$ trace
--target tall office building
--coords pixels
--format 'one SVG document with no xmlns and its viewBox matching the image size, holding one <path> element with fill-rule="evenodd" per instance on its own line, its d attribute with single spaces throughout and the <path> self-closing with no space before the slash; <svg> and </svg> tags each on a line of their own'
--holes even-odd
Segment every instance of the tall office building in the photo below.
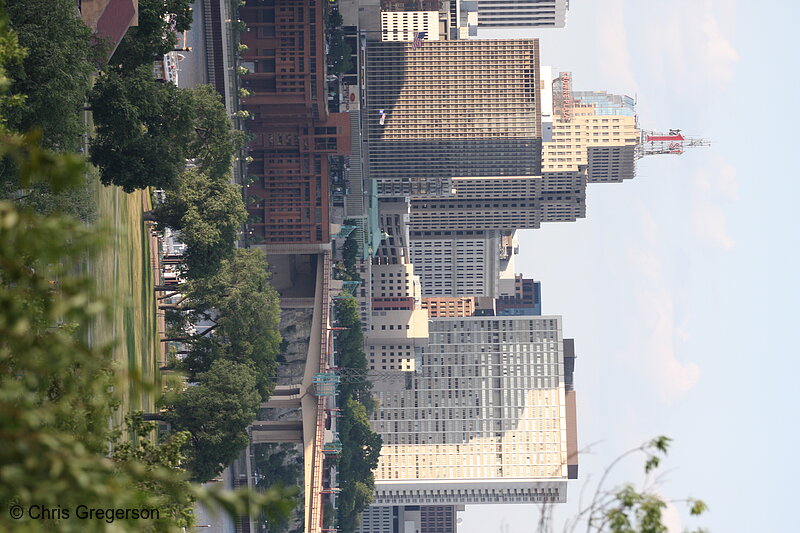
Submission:
<svg viewBox="0 0 800 533">
<path fill-rule="evenodd" d="M 586 184 L 586 164 L 572 170 L 560 169 L 543 173 L 539 176 L 494 177 L 478 178 L 456 178 L 451 180 L 452 194 L 448 197 L 412 197 L 409 227 L 415 235 L 422 234 L 423 238 L 438 231 L 452 231 L 468 228 L 475 230 L 510 230 L 539 228 L 542 222 L 572 221 L 585 216 Z"/>
<path fill-rule="evenodd" d="M 421 307 L 420 296 L 419 278 L 415 276 L 412 264 L 380 264 L 371 266 L 371 315 L 368 328 L 363 336 L 368 365 L 371 370 L 385 370 L 414 371 L 421 354 L 428 342 L 429 332 L 427 311 Z"/>
<path fill-rule="evenodd" d="M 566 24 L 566 17 L 569 6 L 569 0 L 477 0 L 478 8 L 478 27 L 488 29 L 533 28 L 549 27 L 556 28 L 563 28 Z"/>
<path fill-rule="evenodd" d="M 635 164 L 638 146 L 641 140 L 641 132 L 638 127 L 634 101 L 631 97 L 611 94 L 603 91 L 572 91 L 572 73 L 563 72 L 553 81 L 553 131 L 552 140 L 543 144 L 543 171 L 548 172 L 566 172 L 573 171 L 586 166 L 588 183 L 619 182 L 635 177 Z"/>
<path fill-rule="evenodd" d="M 242 42 L 249 46 L 242 56 L 241 63 L 249 72 L 240 83 L 253 94 L 243 100 L 243 107 L 253 115 L 247 127 L 252 138 L 248 151 L 253 159 L 246 172 L 256 179 L 247 189 L 247 196 L 255 201 L 247 202 L 251 243 L 265 246 L 268 253 L 291 252 L 304 247 L 309 251 L 330 246 L 329 156 L 350 153 L 350 120 L 346 113 L 328 113 L 324 70 L 325 52 L 324 15 L 322 7 L 302 0 L 248 0 L 239 10 L 239 15 L 250 31 L 242 33 Z"/>
<path fill-rule="evenodd" d="M 362 521 L 355 533 L 457 533 L 457 513 L 465 510 L 464 506 L 446 505 L 423 505 L 421 506 L 371 506 L 365 509 L 362 514 Z"/>
<path fill-rule="evenodd" d="M 478 296 L 495 297 L 498 291 L 497 287 L 500 267 L 500 231 L 464 230 L 456 230 L 423 237 L 414 237 L 409 242 L 409 255 L 415 267 L 415 273 L 420 277 L 422 297 L 449 296 Z"/>
<path fill-rule="evenodd" d="M 541 172 L 541 121 L 539 103 L 539 52 L 537 39 L 517 40 L 445 41 L 426 41 L 419 47 L 403 42 L 369 42 L 366 51 L 367 126 L 369 177 L 376 180 L 378 197 L 393 197 L 415 195 L 448 195 L 454 177 L 499 176 L 534 176 Z"/>
<path fill-rule="evenodd" d="M 566 496 L 566 480 L 577 475 L 577 454 L 571 452 L 575 441 L 574 410 L 567 409 L 566 397 L 567 387 L 572 385 L 572 365 L 565 366 L 564 350 L 567 344 L 562 337 L 560 316 L 527 317 L 467 317 L 430 319 L 428 344 L 413 379 L 404 387 L 382 389 L 375 384 L 380 407 L 373 415 L 372 426 L 383 438 L 381 457 L 376 473 L 376 505 L 397 505 L 562 502 Z"/>
<path fill-rule="evenodd" d="M 424 40 L 429 41 L 439 40 L 439 15 L 438 11 L 405 11 L 403 12 L 381 11 L 381 41 L 399 41 L 412 42 L 419 31 L 424 33 Z"/>
</svg>

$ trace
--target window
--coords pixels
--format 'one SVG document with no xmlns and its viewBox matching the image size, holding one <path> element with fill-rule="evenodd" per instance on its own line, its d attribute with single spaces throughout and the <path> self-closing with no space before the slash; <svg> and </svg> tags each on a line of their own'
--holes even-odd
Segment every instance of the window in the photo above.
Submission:
<svg viewBox="0 0 800 533">
<path fill-rule="evenodd" d="M 259 38 L 273 37 L 276 35 L 275 26 L 260 26 L 257 33 Z"/>
</svg>

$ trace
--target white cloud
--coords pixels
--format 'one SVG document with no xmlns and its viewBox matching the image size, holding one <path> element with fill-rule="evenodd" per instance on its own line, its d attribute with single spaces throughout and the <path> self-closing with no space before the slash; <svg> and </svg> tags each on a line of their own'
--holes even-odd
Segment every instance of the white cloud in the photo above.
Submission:
<svg viewBox="0 0 800 533">
<path fill-rule="evenodd" d="M 637 249 L 639 250 L 629 250 L 629 258 L 631 262 L 641 275 L 652 280 L 660 280 L 662 276 L 660 260 L 653 250 Z"/>
<path fill-rule="evenodd" d="M 639 26 L 634 39 L 641 47 L 647 60 L 643 64 L 649 73 L 658 83 L 669 85 L 669 93 L 696 94 L 704 88 L 720 89 L 730 82 L 734 75 L 734 67 L 740 57 L 731 40 L 736 8 L 734 3 L 723 0 L 695 0 L 689 9 L 665 9 L 660 5 L 648 3 L 639 3 L 640 9 L 650 11 L 650 16 L 641 17 L 648 22 Z M 658 16 L 652 16 L 657 10 Z"/>
<path fill-rule="evenodd" d="M 732 250 L 736 244 L 735 240 L 730 235 L 727 228 L 726 212 L 718 202 L 720 200 L 734 200 L 738 198 L 738 182 L 736 178 L 736 169 L 721 157 L 714 157 L 711 162 L 711 166 L 697 171 L 694 176 L 695 191 L 692 208 L 692 223 L 696 233 L 699 237 L 715 247 L 725 250 Z"/>
<path fill-rule="evenodd" d="M 646 333 L 642 341 L 644 351 L 643 356 L 647 358 L 648 372 L 655 383 L 663 400 L 670 402 L 683 396 L 696 385 L 700 376 L 700 367 L 694 362 L 683 362 L 679 360 L 677 346 L 684 331 L 675 324 L 674 297 L 668 289 L 662 286 L 647 290 L 639 295 L 639 317 L 646 327 Z"/>
<path fill-rule="evenodd" d="M 739 60 L 739 56 L 731 42 L 724 34 L 717 19 L 710 14 L 707 15 L 703 26 L 703 30 L 707 39 L 705 60 L 707 69 L 712 80 L 720 84 L 725 84 L 731 81 L 733 77 L 733 65 Z"/>
<path fill-rule="evenodd" d="M 738 196 L 738 182 L 736 178 L 736 168 L 720 157 L 715 158 L 715 167 L 717 171 L 715 174 L 715 188 L 724 196 L 729 199 L 736 199 Z"/>
<path fill-rule="evenodd" d="M 628 319 L 629 338 L 624 356 L 651 384 L 663 401 L 670 403 L 682 397 L 696 385 L 700 377 L 700 368 L 695 362 L 682 362 L 680 354 L 683 347 L 689 341 L 688 328 L 689 316 L 678 316 L 675 303 L 677 288 L 670 286 L 666 280 L 663 263 L 660 254 L 662 243 L 652 214 L 647 209 L 639 208 L 640 226 L 642 240 L 628 249 L 628 261 L 631 268 L 631 282 L 634 286 L 636 305 Z"/>
<path fill-rule="evenodd" d="M 614 86 L 626 87 L 628 92 L 635 92 L 637 85 L 631 66 L 630 55 L 630 47 L 624 23 L 623 15 L 625 6 L 623 0 L 611 0 L 597 14 L 597 26 L 598 30 L 596 43 L 597 47 L 597 57 L 601 58 L 600 69 L 607 82 L 613 82 Z"/>
<path fill-rule="evenodd" d="M 722 207 L 709 203 L 696 204 L 691 215 L 694 228 L 697 234 L 703 239 L 714 246 L 726 250 L 731 250 L 736 246 L 736 242 L 728 233 L 725 215 Z"/>
</svg>

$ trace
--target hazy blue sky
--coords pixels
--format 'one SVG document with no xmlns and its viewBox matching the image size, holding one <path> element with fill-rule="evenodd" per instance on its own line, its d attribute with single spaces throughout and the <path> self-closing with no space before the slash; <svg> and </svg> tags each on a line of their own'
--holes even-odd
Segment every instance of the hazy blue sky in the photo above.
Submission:
<svg viewBox="0 0 800 533">
<path fill-rule="evenodd" d="M 545 225 L 539 230 L 521 232 L 518 271 L 542 281 L 543 313 L 563 315 L 564 336 L 576 338 L 579 441 L 582 446 L 602 440 L 580 463 L 580 477 L 597 476 L 614 457 L 659 433 L 675 438 L 662 494 L 677 498 L 689 495 L 705 499 L 712 510 L 698 521 L 671 511 L 670 522 L 685 527 L 707 526 L 714 533 L 799 532 L 794 490 L 800 474 L 797 452 L 800 447 L 800 351 L 796 346 L 799 292 L 796 275 L 800 255 L 796 216 L 799 192 L 796 89 L 798 61 L 794 51 L 800 10 L 798 2 L 760 2 L 727 0 L 572 0 L 566 29 L 507 33 L 482 33 L 483 37 L 540 37 L 542 64 L 573 73 L 575 90 L 601 89 L 638 96 L 639 124 L 645 129 L 681 128 L 685 134 L 710 138 L 714 145 L 681 155 L 641 159 L 636 178 L 623 184 L 590 184 L 587 193 L 587 218 L 577 222 Z M 460 533 L 533 532 L 536 506 L 468 507 Z M 640 463 L 630 462 L 616 479 L 640 480 Z M 578 497 L 581 481 L 570 485 L 570 496 Z"/>
</svg>

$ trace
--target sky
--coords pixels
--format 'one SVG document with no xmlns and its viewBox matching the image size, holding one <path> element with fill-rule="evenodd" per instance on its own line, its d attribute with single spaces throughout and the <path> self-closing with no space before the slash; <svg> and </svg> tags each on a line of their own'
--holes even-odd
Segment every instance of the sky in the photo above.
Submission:
<svg viewBox="0 0 800 533">
<path fill-rule="evenodd" d="M 711 510 L 697 520 L 677 504 L 665 513 L 671 532 L 702 526 L 716 533 L 744 533 L 798 530 L 794 492 L 800 471 L 795 451 L 800 448 L 800 386 L 800 351 L 793 336 L 798 329 L 800 293 L 796 277 L 800 246 L 795 215 L 800 191 L 794 143 L 798 118 L 792 86 L 799 81 L 792 42 L 800 15 L 800 2 L 721 0 L 571 0 L 566 29 L 481 32 L 480 37 L 540 37 L 541 64 L 572 72 L 574 90 L 600 90 L 636 96 L 640 127 L 649 130 L 681 129 L 684 134 L 711 139 L 712 147 L 694 149 L 682 155 L 651 156 L 640 161 L 636 178 L 621 184 L 590 184 L 587 193 L 587 218 L 576 222 L 544 224 L 541 229 L 521 231 L 517 271 L 542 282 L 543 314 L 563 315 L 563 336 L 575 339 L 579 446 L 592 451 L 581 456 L 580 479 L 569 486 L 569 503 L 558 507 L 562 518 L 574 512 L 583 483 L 595 481 L 617 456 L 660 434 L 674 438 L 658 490 L 667 499 L 702 498 Z M 468 506 L 459 533 L 532 533 L 539 513 L 535 505 Z M 625 461 L 612 477 L 614 483 L 643 481 L 641 460 Z"/>
</svg>

